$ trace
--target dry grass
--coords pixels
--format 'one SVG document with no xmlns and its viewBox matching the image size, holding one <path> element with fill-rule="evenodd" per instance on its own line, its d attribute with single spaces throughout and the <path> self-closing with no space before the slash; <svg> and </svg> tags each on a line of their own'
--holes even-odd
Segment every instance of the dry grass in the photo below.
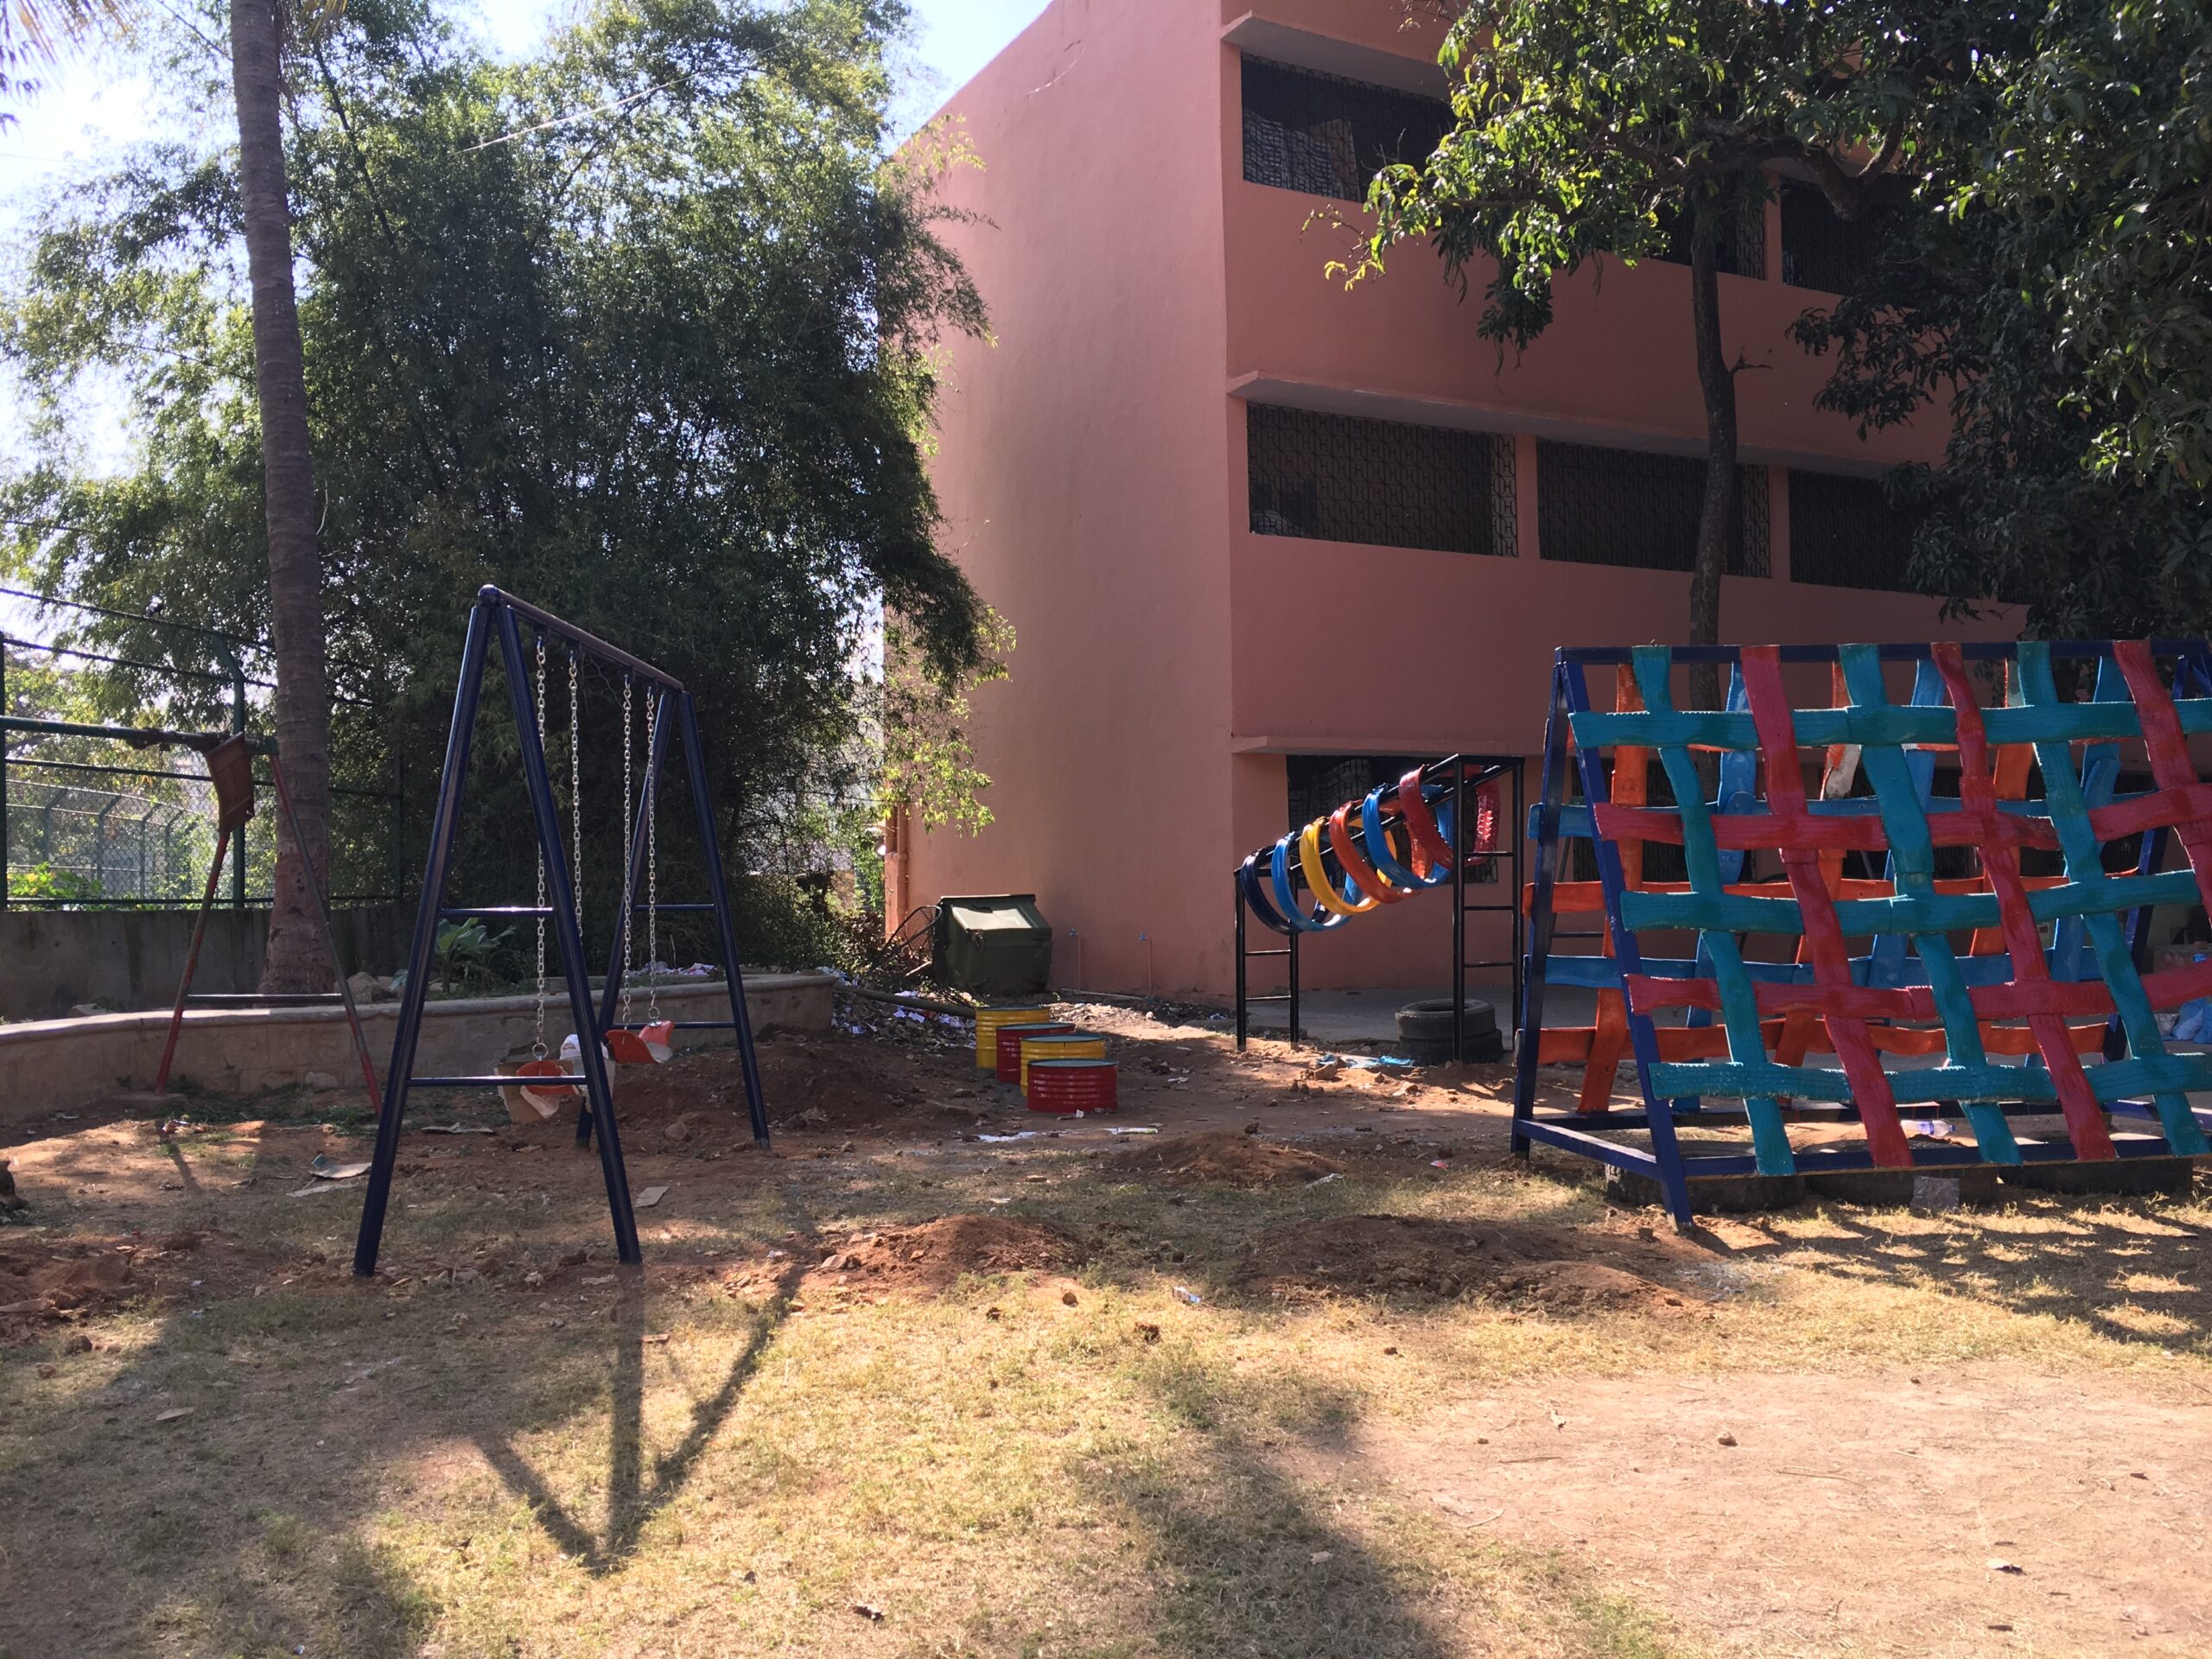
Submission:
<svg viewBox="0 0 2212 1659">
<path fill-rule="evenodd" d="M 2053 1198 L 1947 1219 L 1826 1208 L 1719 1225 L 1681 1274 L 1689 1313 L 1562 1315 L 1483 1299 L 1277 1304 L 1236 1288 L 1251 1240 L 1288 1221 L 1367 1212 L 1567 1229 L 1622 1228 L 1591 1185 L 1516 1168 L 1379 1170 L 1290 1190 L 1168 1189 L 1112 1177 L 1092 1145 L 920 1149 L 897 1135 L 832 1158 L 704 1166 L 647 1224 L 644 1274 L 556 1265 L 605 1225 L 567 1153 L 483 1147 L 404 1186 L 391 1258 L 409 1282 L 355 1288 L 341 1271 L 356 1207 L 345 1197 L 290 1199 L 273 1135 L 242 1125 L 85 1166 L 62 1231 L 136 1217 L 215 1229 L 264 1267 L 253 1283 L 99 1320 L 90 1352 L 53 1340 L 0 1351 L 0 1655 L 822 1655 L 1695 1656 L 1719 1637 L 1621 1588 L 1594 1548 L 1465 1526 L 1405 1495 L 1321 1473 L 1313 1455 L 1486 1389 L 1563 1378 L 1866 1370 L 1974 1361 L 2126 1375 L 2130 1389 L 2211 1395 L 2212 1307 L 2203 1262 L 2212 1209 L 2154 1198 L 2091 1208 Z M 1072 1277 L 964 1278 L 940 1295 L 841 1296 L 829 1276 L 801 1277 L 845 1233 L 967 1211 L 1040 1217 L 1085 1240 L 1091 1259 Z"/>
</svg>

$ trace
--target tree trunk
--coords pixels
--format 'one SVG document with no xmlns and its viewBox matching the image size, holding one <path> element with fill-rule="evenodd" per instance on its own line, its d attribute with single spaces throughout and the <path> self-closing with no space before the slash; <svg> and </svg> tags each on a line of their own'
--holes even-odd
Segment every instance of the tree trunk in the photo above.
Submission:
<svg viewBox="0 0 2212 1659">
<path fill-rule="evenodd" d="M 296 300 L 282 123 L 280 0 L 231 0 L 230 25 L 238 132 L 241 204 L 249 262 L 257 388 L 264 468 L 271 636 L 276 662 L 275 723 L 279 750 L 302 833 L 320 878 L 327 878 L 329 835 L 329 700 L 302 349 Z M 278 828 L 275 889 L 262 988 L 272 992 L 315 991 L 334 984 L 312 899 L 290 836 Z"/>
<path fill-rule="evenodd" d="M 1722 344 L 1718 285 L 1719 238 L 1732 217 L 1723 203 L 1708 199 L 1696 202 L 1693 208 L 1691 277 L 1694 350 L 1707 427 L 1707 464 L 1690 593 L 1689 643 L 1707 645 L 1719 642 L 1721 581 L 1727 569 L 1739 512 L 1738 414 L 1734 377 Z M 1688 689 L 1693 707 L 1718 708 L 1721 702 L 1718 668 L 1693 669 Z"/>
</svg>

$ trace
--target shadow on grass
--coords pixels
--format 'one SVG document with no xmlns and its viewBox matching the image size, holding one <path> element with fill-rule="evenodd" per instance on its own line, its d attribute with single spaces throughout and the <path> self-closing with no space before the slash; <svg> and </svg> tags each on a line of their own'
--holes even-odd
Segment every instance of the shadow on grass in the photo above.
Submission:
<svg viewBox="0 0 2212 1659">
<path fill-rule="evenodd" d="M 2183 1198 L 2050 1196 L 2011 1194 L 2005 1211 L 1885 1222 L 1879 1214 L 1825 1204 L 1812 1211 L 1777 1217 L 1740 1220 L 1702 1231 L 1701 1241 L 1719 1260 L 1770 1261 L 1863 1286 L 1878 1284 L 1936 1292 L 2024 1316 L 2042 1316 L 2080 1325 L 2110 1340 L 2164 1349 L 2212 1346 L 2212 1229 L 2175 1213 L 2196 1208 Z"/>
<path fill-rule="evenodd" d="M 508 1487 L 527 1503 L 540 1525 L 559 1548 L 596 1576 L 613 1572 L 634 1553 L 645 1524 L 682 1491 L 696 1464 L 739 1402 L 781 1327 L 804 1267 L 795 1255 L 748 1340 L 711 1396 L 695 1403 L 688 1431 L 677 1446 L 656 1458 L 647 1478 L 643 1440 L 646 1299 L 639 1274 L 626 1270 L 613 1313 L 607 1532 L 600 1538 L 556 1497 L 506 1438 L 481 1430 L 474 1437 L 486 1458 Z"/>
<path fill-rule="evenodd" d="M 1346 1506 L 1323 1484 L 1302 1478 L 1293 1468 L 1300 1447 L 1334 1443 L 1358 1411 L 1355 1399 L 1309 1379 L 1278 1377 L 1257 1391 L 1170 1344 L 1160 1349 L 1141 1381 L 1185 1430 L 1168 1447 L 1131 1461 L 1100 1481 L 1100 1497 L 1151 1543 L 1150 1574 L 1160 1591 L 1150 1611 L 1150 1640 L 1168 1654 L 1262 1659 L 1441 1659 L 1470 1652 L 1470 1630 L 1480 1628 L 1491 1641 L 1476 1650 L 1542 1653 L 1565 1659 L 1662 1659 L 1674 1650 L 1654 1621 L 1557 1553 L 1451 1528 L 1427 1515 L 1359 1505 L 1368 1525 L 1356 1532 L 1341 1519 Z"/>
</svg>

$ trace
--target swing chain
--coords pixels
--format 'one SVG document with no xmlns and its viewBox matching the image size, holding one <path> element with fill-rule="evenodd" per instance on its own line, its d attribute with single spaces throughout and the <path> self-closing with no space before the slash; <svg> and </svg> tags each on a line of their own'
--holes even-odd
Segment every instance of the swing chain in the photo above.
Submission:
<svg viewBox="0 0 2212 1659">
<path fill-rule="evenodd" d="M 633 676 L 626 670 L 623 681 L 623 836 L 624 877 L 621 897 L 621 913 L 617 922 L 623 931 L 623 980 L 620 1003 L 620 1023 L 626 1027 L 632 1024 L 632 973 L 635 958 L 634 923 L 634 864 L 632 861 L 633 802 L 632 741 Z"/>
<path fill-rule="evenodd" d="M 647 887 L 648 940 L 646 971 L 648 975 L 648 1020 L 659 1024 L 662 1017 L 658 998 L 658 982 L 652 972 L 658 963 L 658 861 L 657 835 L 658 817 L 656 795 L 657 775 L 652 735 L 655 717 L 653 702 L 647 703 L 648 735 L 647 739 L 646 795 L 643 806 L 648 855 Z"/>
<path fill-rule="evenodd" d="M 581 777 L 581 745 L 578 721 L 580 653 L 572 645 L 569 655 L 569 744 L 571 768 L 572 859 L 571 863 L 572 900 L 579 940 L 582 931 L 582 858 Z"/>
<path fill-rule="evenodd" d="M 546 1001 L 545 946 L 546 943 L 547 874 L 543 842 L 538 845 L 537 867 L 536 999 L 532 1052 L 534 1060 L 544 1061 L 548 1052 L 545 1041 Z M 545 735 L 546 678 L 546 641 L 542 632 L 536 639 L 536 725 L 541 756 Z"/>
</svg>

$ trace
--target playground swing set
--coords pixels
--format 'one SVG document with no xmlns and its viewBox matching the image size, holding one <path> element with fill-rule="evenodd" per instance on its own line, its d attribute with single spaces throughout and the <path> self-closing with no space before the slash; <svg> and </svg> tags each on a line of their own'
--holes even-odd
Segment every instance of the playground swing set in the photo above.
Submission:
<svg viewBox="0 0 2212 1659">
<path fill-rule="evenodd" d="M 2212 731 L 2212 646 L 2194 641 L 1564 649 L 1556 653 L 1528 884 L 1511 1146 L 1523 1157 L 1538 1142 L 1652 1179 L 1678 1226 L 1692 1223 L 1692 1179 L 2206 1157 L 2211 1116 L 2187 1098 L 2212 1086 L 2212 1055 L 2171 1052 L 2156 1014 L 2212 994 L 2212 963 L 2145 974 L 2152 907 L 2212 903 L 2212 786 L 2198 779 L 2187 740 Z M 1245 912 L 1290 941 L 1370 908 L 1371 879 L 1408 893 L 1433 885 L 1454 838 L 1438 798 L 1463 791 L 1453 756 L 1330 815 L 1325 848 L 1313 827 L 1249 857 L 1239 870 L 1239 1041 L 1245 1029 L 1242 940 Z M 1730 675 L 1723 709 L 1679 709 L 1674 676 L 1702 666 Z M 1547 1028 L 1546 992 L 1554 983 L 1597 993 L 1594 1026 Z M 1584 1077 L 1571 1110 L 1538 1102 L 1539 1068 L 1580 1060 Z M 1560 916 L 1602 917 L 1601 955 L 1555 954 Z M 1793 706 L 1788 677 L 1827 672 L 1827 706 Z M 1652 846 L 1679 848 L 1685 880 L 1645 879 Z M 2139 746 L 2152 787 L 2120 791 L 2125 745 Z M 1618 1068 L 1633 1059 L 1640 1102 L 1615 1104 Z M 1592 708 L 1591 671 L 1612 672 L 1614 708 Z M 1574 844 L 1588 846 L 1598 879 L 1567 880 Z M 1892 702 L 1888 673 L 1910 670 L 1910 701 Z M 1671 804 L 1653 804 L 1649 764 L 1656 755 Z M 2060 696 L 2061 671 L 2091 688 L 2084 701 Z M 2022 1120 L 2057 1119 L 2063 1133 L 2019 1133 Z M 2133 855 L 2108 872 L 2107 849 Z M 2183 868 L 2164 868 L 2177 840 Z"/>
<path fill-rule="evenodd" d="M 355 1274 L 375 1274 L 408 1096 L 412 1089 L 517 1088 L 541 1111 L 578 1101 L 577 1144 L 596 1142 L 620 1261 L 631 1265 L 642 1260 L 612 1096 L 612 1066 L 665 1060 L 680 1030 L 726 1030 L 734 1033 L 753 1139 L 765 1147 L 770 1135 L 707 776 L 691 696 L 677 678 L 537 607 L 486 585 L 472 608 L 430 835 L 430 842 L 355 1250 Z M 531 1058 L 513 1075 L 416 1076 L 415 1071 L 436 932 L 444 921 L 524 919 L 536 924 L 537 983 Z M 507 687 L 537 846 L 537 901 L 531 906 L 451 907 L 443 903 L 487 665 L 495 645 Z M 587 658 L 619 675 L 623 687 L 624 829 L 626 860 L 603 986 L 595 1001 L 583 944 L 581 670 Z M 661 912 L 711 913 L 728 995 L 728 1020 L 673 1020 L 662 1017 L 651 974 L 657 955 Z M 658 896 L 658 798 L 671 725 L 683 753 L 709 894 L 705 900 L 664 905 Z M 546 662 L 550 649 L 563 651 L 569 662 L 569 820 L 565 837 L 547 753 Z M 572 1029 L 557 1061 L 547 1052 L 546 937 L 550 925 L 566 990 Z M 635 1017 L 630 978 L 637 968 L 634 915 L 645 914 L 647 995 L 643 1020 Z M 640 693 L 648 706 L 643 779 L 632 772 L 633 713 Z"/>
<path fill-rule="evenodd" d="M 597 1140 L 620 1259 L 632 1264 L 641 1259 L 612 1103 L 611 1066 L 665 1062 L 681 1030 L 729 1030 L 734 1033 L 754 1141 L 767 1146 L 769 1129 L 694 707 L 681 681 L 550 613 L 486 585 L 472 610 L 432 830 L 429 855 L 401 996 L 392 1060 L 380 1090 L 358 1007 L 336 948 L 327 899 L 301 833 L 276 744 L 269 739 L 0 715 L 0 731 L 118 741 L 137 747 L 184 748 L 203 756 L 216 798 L 217 841 L 158 1069 L 154 1092 L 167 1093 L 214 896 L 232 853 L 245 860 L 245 829 L 255 816 L 253 761 L 264 757 L 315 906 L 378 1133 L 354 1259 L 357 1274 L 374 1274 L 408 1094 L 412 1088 L 512 1088 L 545 1116 L 578 1102 L 577 1144 Z M 537 984 L 531 1057 L 510 1075 L 423 1077 L 414 1071 L 438 929 L 447 920 L 524 918 L 535 923 Z M 537 899 L 533 906 L 448 907 L 442 904 L 486 668 L 495 642 L 508 683 L 537 842 Z M 627 855 L 602 995 L 595 1007 L 583 950 L 581 672 L 588 658 L 620 675 L 623 841 Z M 662 913 L 712 913 L 731 1008 L 728 1020 L 672 1020 L 661 1014 L 657 979 Z M 671 723 L 682 747 L 710 893 L 705 901 L 664 904 L 658 899 L 658 790 Z M 568 659 L 569 811 L 566 849 L 547 757 L 546 670 L 550 642 L 558 641 Z M 574 1026 L 557 1060 L 548 1054 L 547 924 L 551 923 Z M 646 731 L 643 779 L 637 776 L 634 739 L 642 690 Z M 635 1017 L 633 976 L 642 969 L 648 979 L 643 1019 Z M 641 965 L 633 915 L 646 917 Z M 273 999 L 285 1004 L 325 1002 L 316 995 Z M 272 999 L 248 995 L 218 1001 L 267 1003 Z"/>
</svg>

